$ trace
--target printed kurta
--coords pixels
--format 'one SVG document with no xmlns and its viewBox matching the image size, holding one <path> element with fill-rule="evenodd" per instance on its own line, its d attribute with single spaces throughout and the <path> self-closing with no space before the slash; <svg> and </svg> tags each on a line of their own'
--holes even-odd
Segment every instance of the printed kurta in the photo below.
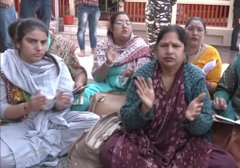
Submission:
<svg viewBox="0 0 240 168">
<path fill-rule="evenodd" d="M 106 60 L 106 50 L 108 47 L 112 47 L 116 49 L 117 53 L 116 57 L 113 63 L 114 64 L 110 69 L 106 78 L 103 82 L 96 82 L 88 85 L 84 92 L 84 104 L 80 105 L 81 106 L 76 106 L 75 110 L 81 110 L 79 111 L 85 110 L 89 107 L 90 101 L 90 96 L 98 92 L 105 92 L 116 89 L 120 89 L 125 91 L 128 85 L 128 79 L 123 76 L 128 69 L 133 68 L 135 73 L 138 68 L 147 63 L 150 62 L 152 57 L 150 53 L 149 48 L 145 41 L 139 36 L 131 35 L 131 37 L 128 41 L 124 46 L 119 46 L 115 45 L 111 37 L 109 36 L 103 41 L 99 42 L 96 48 L 96 53 L 94 57 L 94 64 L 92 70 L 92 74 L 94 74 L 96 70 L 104 64 Z"/>
</svg>

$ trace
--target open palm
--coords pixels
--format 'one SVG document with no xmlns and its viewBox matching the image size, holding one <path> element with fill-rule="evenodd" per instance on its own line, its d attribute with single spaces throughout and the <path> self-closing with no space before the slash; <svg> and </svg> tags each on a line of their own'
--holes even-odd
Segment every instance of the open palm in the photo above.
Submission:
<svg viewBox="0 0 240 168">
<path fill-rule="evenodd" d="M 152 80 L 151 78 L 147 78 L 146 82 L 143 77 L 138 76 L 137 78 L 136 76 L 135 82 L 137 89 L 137 91 L 136 91 L 138 95 L 142 102 L 142 109 L 144 113 L 149 111 L 152 107 L 154 102 L 155 96 L 153 87 Z"/>
</svg>

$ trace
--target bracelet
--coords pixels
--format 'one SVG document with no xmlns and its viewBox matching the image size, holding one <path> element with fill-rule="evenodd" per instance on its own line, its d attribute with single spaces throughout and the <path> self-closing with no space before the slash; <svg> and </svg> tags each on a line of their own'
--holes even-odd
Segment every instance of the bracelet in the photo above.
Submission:
<svg viewBox="0 0 240 168">
<path fill-rule="evenodd" d="M 22 116 L 26 117 L 29 112 L 30 112 L 30 108 L 28 104 L 26 103 L 23 103 L 19 104 L 20 108 L 20 112 L 22 115 Z"/>
<path fill-rule="evenodd" d="M 24 103 L 20 103 L 19 105 L 18 103 L 19 111 L 18 111 L 20 114 L 20 116 L 25 118 L 26 114 L 25 113 L 24 107 Z"/>
<path fill-rule="evenodd" d="M 24 103 L 24 104 L 23 108 L 26 113 L 29 113 L 30 112 L 30 108 L 29 103 Z"/>
<path fill-rule="evenodd" d="M 109 67 L 111 67 L 115 64 L 111 63 L 113 64 L 108 64 L 105 60 L 105 63 L 104 64 Z"/>
</svg>

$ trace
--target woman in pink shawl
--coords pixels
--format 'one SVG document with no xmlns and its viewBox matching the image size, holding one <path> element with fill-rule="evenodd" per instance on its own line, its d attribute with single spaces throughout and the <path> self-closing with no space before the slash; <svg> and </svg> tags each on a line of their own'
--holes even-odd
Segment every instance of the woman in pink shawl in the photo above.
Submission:
<svg viewBox="0 0 240 168">
<path fill-rule="evenodd" d="M 127 87 L 129 82 L 128 82 L 133 73 L 140 67 L 146 63 L 151 61 L 151 56 L 149 48 L 145 41 L 141 37 L 133 35 L 132 29 L 131 22 L 128 16 L 125 12 L 117 12 L 110 17 L 107 36 L 106 39 L 98 43 L 94 57 L 94 64 L 92 70 L 92 75 L 96 83 L 89 84 L 84 93 L 84 104 L 72 106 L 72 109 L 80 111 L 87 110 L 89 106 L 90 102 L 90 97 L 98 92 L 107 92 L 111 90 L 121 89 L 121 90 L 125 91 Z"/>
<path fill-rule="evenodd" d="M 176 25 L 171 25 L 162 29 L 159 34 L 157 41 L 157 60 L 151 62 L 138 69 L 130 82 L 127 92 L 127 97 L 125 105 L 121 108 L 121 113 L 122 129 L 115 131 L 114 133 L 101 148 L 100 155 L 101 162 L 104 168 L 207 168 L 211 167 L 220 168 L 236 168 L 236 163 L 232 156 L 218 147 L 209 143 L 204 137 L 211 128 L 213 121 L 211 111 L 212 113 L 208 92 L 203 73 L 198 69 L 192 65 L 185 63 L 185 54 L 184 54 L 186 43 L 184 29 Z"/>
</svg>

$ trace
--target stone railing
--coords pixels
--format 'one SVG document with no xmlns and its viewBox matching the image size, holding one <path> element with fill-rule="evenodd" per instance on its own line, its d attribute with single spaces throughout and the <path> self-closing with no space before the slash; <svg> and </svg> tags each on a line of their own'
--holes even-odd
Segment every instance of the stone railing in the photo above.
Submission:
<svg viewBox="0 0 240 168">
<path fill-rule="evenodd" d="M 184 25 L 185 21 L 190 17 L 194 16 L 198 16 L 204 18 L 207 26 L 207 34 L 205 40 L 211 44 L 229 46 L 231 38 L 232 27 L 233 23 L 233 0 L 203 0 L 199 1 L 193 0 L 177 0 L 177 4 L 173 6 L 171 23 L 174 24 Z M 141 29 L 145 30 L 145 7 L 147 0 L 126 0 L 121 9 L 127 12 L 134 23 L 136 22 L 136 29 Z"/>
<path fill-rule="evenodd" d="M 218 27 L 224 27 L 231 28 L 232 26 L 232 1 L 228 0 L 203 0 L 199 1 L 193 0 L 178 0 L 176 5 L 173 6 L 172 19 L 172 23 L 183 24 L 184 24 L 185 20 L 193 16 L 199 16 L 205 19 L 207 26 Z M 148 0 L 125 0 L 124 6 L 123 6 L 122 10 L 126 11 L 130 16 L 132 21 L 135 22 L 145 22 L 145 9 L 146 1 Z"/>
</svg>

